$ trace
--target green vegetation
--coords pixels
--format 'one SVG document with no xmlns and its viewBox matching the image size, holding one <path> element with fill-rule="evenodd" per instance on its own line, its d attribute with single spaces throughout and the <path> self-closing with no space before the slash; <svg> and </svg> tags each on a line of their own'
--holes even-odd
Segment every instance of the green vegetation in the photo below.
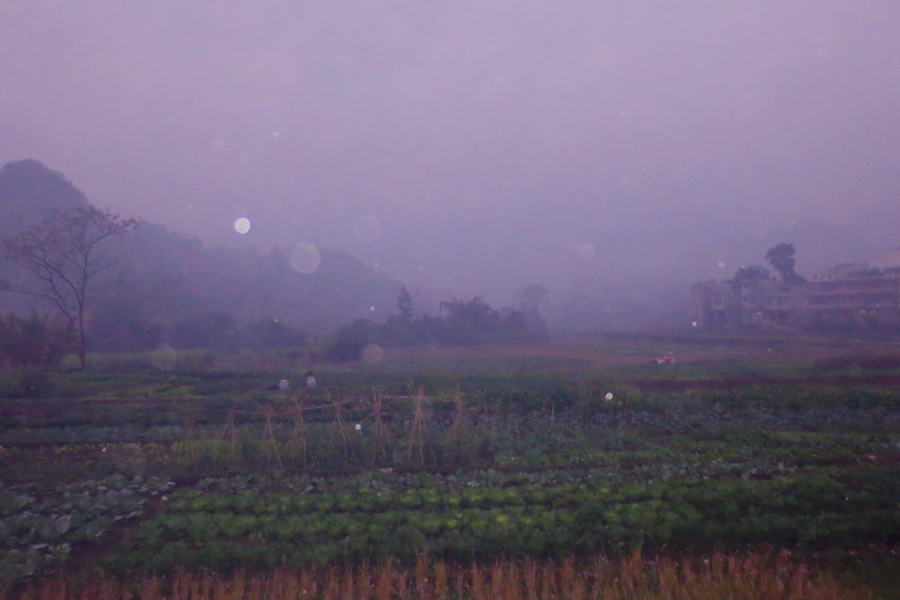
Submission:
<svg viewBox="0 0 900 600">
<path fill-rule="evenodd" d="M 50 374 L 49 392 L 29 398 L 10 393 L 0 404 L 0 576 L 7 587 L 62 573 L 93 573 L 122 578 L 179 571 L 326 569 L 335 565 L 414 564 L 422 553 L 448 564 L 488 564 L 498 556 L 560 564 L 570 557 L 628 557 L 633 552 L 707 555 L 716 551 L 741 552 L 764 545 L 800 551 L 812 560 L 873 547 L 892 549 L 900 539 L 900 378 L 896 360 L 827 358 L 787 364 L 725 360 L 649 367 L 633 343 L 629 362 L 617 368 L 550 373 L 528 368 L 531 358 L 503 359 L 518 367 L 504 372 L 459 374 L 422 369 L 396 355 L 377 365 L 362 363 L 319 370 L 319 389 L 282 393 L 276 383 L 283 378 L 300 383 L 307 364 L 284 370 L 113 370 Z M 550 364 L 588 364 L 557 356 Z"/>
</svg>

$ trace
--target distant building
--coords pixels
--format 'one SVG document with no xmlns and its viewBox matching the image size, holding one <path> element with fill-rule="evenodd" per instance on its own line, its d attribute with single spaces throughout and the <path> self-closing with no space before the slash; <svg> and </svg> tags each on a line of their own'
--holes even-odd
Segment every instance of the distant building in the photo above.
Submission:
<svg viewBox="0 0 900 600">
<path fill-rule="evenodd" d="M 757 279 L 738 283 L 709 281 L 693 284 L 691 289 L 693 317 L 697 327 L 712 329 L 738 329 L 742 328 L 794 330 L 804 328 L 841 326 L 864 327 L 900 327 L 900 250 L 868 263 L 838 265 L 817 274 L 808 283 L 788 284 L 776 279 Z"/>
<path fill-rule="evenodd" d="M 884 271 L 865 265 L 861 269 L 853 270 L 847 269 L 848 265 L 840 265 L 816 275 L 808 285 L 810 289 L 808 301 L 805 306 L 807 322 L 811 324 L 874 327 L 900 325 L 900 269 L 895 268 Z"/>
<path fill-rule="evenodd" d="M 708 281 L 692 285 L 692 301 L 694 320 L 698 327 L 720 329 L 751 327 L 756 328 L 777 329 L 794 328 L 799 326 L 798 317 L 802 314 L 808 293 L 808 284 L 796 285 L 788 285 L 779 280 L 768 279 L 759 279 L 737 283 Z"/>
</svg>

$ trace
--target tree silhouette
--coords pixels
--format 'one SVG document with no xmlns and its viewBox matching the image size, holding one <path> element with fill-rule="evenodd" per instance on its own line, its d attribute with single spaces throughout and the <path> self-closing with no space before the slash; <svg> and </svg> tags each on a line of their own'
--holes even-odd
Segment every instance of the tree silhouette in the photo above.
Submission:
<svg viewBox="0 0 900 600">
<path fill-rule="evenodd" d="M 770 279 L 770 272 L 765 268 L 759 265 L 752 265 L 748 266 L 741 266 L 735 273 L 733 277 L 730 281 L 732 288 L 736 291 L 740 290 L 741 285 L 745 282 Z"/>
<path fill-rule="evenodd" d="M 804 278 L 797 274 L 794 270 L 795 261 L 793 257 L 796 251 L 794 245 L 790 243 L 781 242 L 768 250 L 765 257 L 769 262 L 779 273 L 785 283 L 799 283 L 806 282 Z"/>
<path fill-rule="evenodd" d="M 402 286 L 398 299 L 397 305 L 403 319 L 407 321 L 411 320 L 413 312 L 413 305 L 411 296 L 405 286 Z"/>
<path fill-rule="evenodd" d="M 76 331 L 78 356 L 81 369 L 86 367 L 84 325 L 89 286 L 96 275 L 112 265 L 115 260 L 101 251 L 100 244 L 110 237 L 123 234 L 137 227 L 138 223 L 135 219 L 124 220 L 109 211 L 91 207 L 77 207 L 61 212 L 56 212 L 42 222 L 15 236 L 2 240 L 2 258 L 17 266 L 15 280 L 0 280 L 0 289 L 41 298 L 51 302 L 65 318 L 69 326 Z"/>
</svg>

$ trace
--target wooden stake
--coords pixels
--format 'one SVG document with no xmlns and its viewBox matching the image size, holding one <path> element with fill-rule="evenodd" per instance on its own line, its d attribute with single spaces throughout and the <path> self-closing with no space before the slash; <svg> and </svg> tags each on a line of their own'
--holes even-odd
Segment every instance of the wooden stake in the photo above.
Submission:
<svg viewBox="0 0 900 600">
<path fill-rule="evenodd" d="M 385 459 L 387 458 L 386 436 L 386 432 L 382 418 L 381 412 L 383 401 L 383 394 L 373 387 L 372 389 L 373 395 L 374 436 L 374 439 Z M 375 460 L 373 455 L 373 466 Z"/>
<path fill-rule="evenodd" d="M 228 415 L 228 420 L 222 434 L 222 438 L 229 437 L 231 441 L 231 448 L 233 454 L 236 450 L 236 438 L 237 434 L 235 420 L 235 414 L 234 409 L 230 409 Z"/>
<path fill-rule="evenodd" d="M 349 464 L 349 442 L 347 433 L 342 416 L 342 412 L 341 405 L 336 399 L 332 397 L 332 402 L 335 412 L 335 423 L 340 433 L 344 446 L 345 462 Z"/>
<path fill-rule="evenodd" d="M 279 468 L 282 464 L 278 451 L 272 423 L 272 415 L 273 411 L 270 406 L 267 406 L 262 410 L 265 417 L 265 422 L 264 435 L 270 440 Z"/>
<path fill-rule="evenodd" d="M 303 458 L 303 470 L 307 469 L 307 450 L 308 430 L 302 412 L 302 408 L 298 399 L 294 400 L 296 411 L 293 417 L 294 427 L 292 434 L 293 439 L 300 442 Z"/>
<path fill-rule="evenodd" d="M 425 439 L 427 435 L 422 408 L 422 403 L 424 400 L 424 385 L 414 389 L 411 383 L 411 388 L 414 392 L 414 399 L 415 407 L 413 423 L 410 433 L 410 444 L 408 450 L 408 460 L 411 458 L 414 446 L 418 445 L 418 452 L 420 459 L 419 465 L 424 466 L 424 451 Z M 436 458 L 432 450 L 430 449 L 433 458 L 436 463 Z"/>
<path fill-rule="evenodd" d="M 184 415 L 182 424 L 183 430 L 183 442 L 188 458 L 192 463 L 195 459 L 195 455 L 193 442 L 194 432 L 192 419 L 188 415 Z"/>
</svg>

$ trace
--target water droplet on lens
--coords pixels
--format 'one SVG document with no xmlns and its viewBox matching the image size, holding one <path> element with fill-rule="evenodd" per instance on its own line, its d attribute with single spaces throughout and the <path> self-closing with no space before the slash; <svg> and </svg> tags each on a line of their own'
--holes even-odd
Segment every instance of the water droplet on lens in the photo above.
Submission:
<svg viewBox="0 0 900 600">
<path fill-rule="evenodd" d="M 245 217 L 241 217 L 236 219 L 234 223 L 234 228 L 236 232 L 243 235 L 249 232 L 251 227 L 251 224 L 249 219 Z"/>
<path fill-rule="evenodd" d="M 313 244 L 307 243 L 300 243 L 291 250 L 290 259 L 291 266 L 297 271 L 304 274 L 312 274 L 318 269 L 321 263 L 321 256 L 317 248 Z"/>
<path fill-rule="evenodd" d="M 177 356 L 175 350 L 167 344 L 163 344 L 158 349 L 151 353 L 151 361 L 154 367 L 163 370 L 173 370 L 177 365 Z"/>
<path fill-rule="evenodd" d="M 381 362 L 384 358 L 384 351 L 378 345 L 370 344 L 363 349 L 362 356 L 363 360 L 369 363 L 376 363 Z"/>
</svg>

